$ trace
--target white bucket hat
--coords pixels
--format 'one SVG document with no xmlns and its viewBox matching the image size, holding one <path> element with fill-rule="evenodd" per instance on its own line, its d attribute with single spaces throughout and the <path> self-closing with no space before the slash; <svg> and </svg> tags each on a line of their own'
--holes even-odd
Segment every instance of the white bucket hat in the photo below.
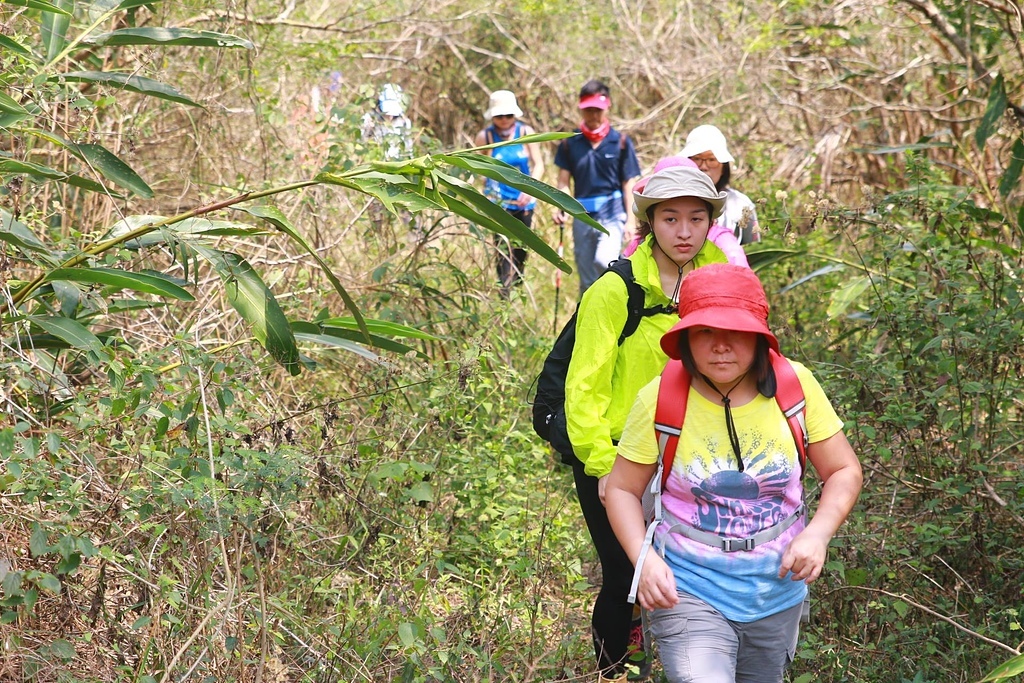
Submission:
<svg viewBox="0 0 1024 683">
<path fill-rule="evenodd" d="M 490 96 L 489 105 L 488 109 L 484 112 L 484 118 L 490 119 L 496 116 L 505 115 L 512 115 L 519 117 L 523 115 L 523 111 L 519 107 L 514 93 L 507 90 L 496 90 Z"/>
<path fill-rule="evenodd" d="M 708 175 L 696 168 L 688 166 L 672 166 L 656 173 L 648 179 L 641 192 L 633 192 L 634 203 L 633 212 L 638 219 L 644 221 L 648 221 L 648 210 L 656 204 L 666 200 L 684 197 L 695 197 L 709 203 L 712 207 L 712 220 L 721 216 L 727 196 L 725 192 L 719 193 Z"/>
<path fill-rule="evenodd" d="M 729 152 L 725 136 L 718 128 L 712 125 L 702 125 L 693 129 L 687 137 L 684 148 L 679 152 L 679 156 L 692 157 L 708 151 L 712 152 L 718 162 L 723 164 L 733 162 L 734 158 Z"/>
</svg>

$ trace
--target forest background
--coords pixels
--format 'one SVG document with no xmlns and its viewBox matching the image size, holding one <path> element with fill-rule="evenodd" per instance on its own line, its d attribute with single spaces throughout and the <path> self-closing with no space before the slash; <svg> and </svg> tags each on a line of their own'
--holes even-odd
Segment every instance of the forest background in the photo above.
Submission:
<svg viewBox="0 0 1024 683">
<path fill-rule="evenodd" d="M 529 428 L 529 390 L 544 355 L 576 301 L 576 277 L 557 270 L 559 233 L 541 206 L 524 284 L 508 302 L 498 297 L 490 221 L 465 187 L 472 156 L 442 153 L 469 147 L 491 90 L 511 88 L 537 131 L 571 131 L 579 85 L 596 76 L 612 86 L 614 124 L 634 137 L 644 169 L 678 149 L 691 127 L 712 122 L 726 131 L 737 158 L 733 184 L 756 200 L 765 241 L 749 250 L 773 303 L 772 323 L 787 354 L 812 366 L 841 414 L 867 474 L 862 501 L 835 541 L 789 678 L 796 682 L 967 682 L 1016 678 L 1023 670 L 1024 485 L 1021 418 L 1024 59 L 1021 10 L 1013 0 L 791 0 L 724 2 L 598 0 L 581 5 L 543 0 L 203 2 L 4 0 L 0 3 L 0 292 L 0 640 L 2 681 L 591 681 L 589 615 L 597 569 L 574 498 L 570 477 Z M 359 139 L 359 123 L 385 81 L 405 87 L 422 159 L 409 166 L 372 166 L 381 153 Z M 375 225 L 372 195 L 417 209 L 414 230 L 395 217 Z"/>
</svg>

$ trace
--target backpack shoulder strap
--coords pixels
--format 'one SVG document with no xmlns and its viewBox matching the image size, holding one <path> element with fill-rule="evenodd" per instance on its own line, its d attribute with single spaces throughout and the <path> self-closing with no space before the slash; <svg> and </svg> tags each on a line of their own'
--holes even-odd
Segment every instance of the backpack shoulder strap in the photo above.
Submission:
<svg viewBox="0 0 1024 683">
<path fill-rule="evenodd" d="M 645 293 L 643 289 L 636 281 L 632 271 L 632 262 L 628 259 L 617 259 L 609 264 L 608 269 L 620 277 L 626 285 L 627 293 L 627 318 L 617 342 L 619 346 L 637 331 L 642 318 L 659 314 L 676 312 L 676 308 L 671 305 L 658 305 L 649 307 L 645 306 Z"/>
<path fill-rule="evenodd" d="M 691 378 L 680 360 L 669 360 L 662 372 L 655 415 L 654 427 L 658 438 L 659 452 L 659 467 L 662 486 L 667 479 L 673 463 L 679 438 L 685 417 Z"/>
<path fill-rule="evenodd" d="M 617 342 L 620 347 L 626 339 L 636 332 L 644 312 L 644 290 L 636 283 L 632 270 L 632 263 L 627 259 L 618 259 L 609 263 L 608 270 L 613 272 L 623 280 L 627 291 L 627 318 Z"/>
<path fill-rule="evenodd" d="M 769 354 L 777 385 L 775 398 L 786 419 L 792 433 L 798 452 L 802 479 L 806 470 L 807 452 L 809 445 L 809 436 L 806 423 L 806 403 L 804 393 L 798 377 L 791 363 L 783 356 L 771 349 Z"/>
<path fill-rule="evenodd" d="M 494 136 L 493 125 L 489 126 L 485 129 L 485 134 L 486 144 L 490 145 L 494 143 Z"/>
<path fill-rule="evenodd" d="M 661 495 L 673 462 L 685 414 L 691 378 L 680 360 L 670 360 L 662 372 L 655 414 L 655 429 L 658 440 L 659 453 L 657 467 L 643 495 L 642 504 L 647 527 L 644 540 L 636 564 L 628 598 L 628 603 L 635 603 L 643 563 L 654 542 L 654 536 L 663 519 Z"/>
<path fill-rule="evenodd" d="M 620 132 L 619 143 L 619 147 L 620 151 L 625 150 L 628 138 L 626 134 Z"/>
</svg>

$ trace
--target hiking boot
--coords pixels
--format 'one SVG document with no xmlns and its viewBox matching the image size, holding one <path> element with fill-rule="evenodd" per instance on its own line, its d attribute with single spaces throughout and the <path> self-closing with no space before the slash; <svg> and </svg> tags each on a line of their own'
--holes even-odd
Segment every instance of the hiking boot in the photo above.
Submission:
<svg viewBox="0 0 1024 683">
<path fill-rule="evenodd" d="M 631 623 L 629 643 L 627 647 L 627 662 L 631 667 L 626 679 L 631 682 L 645 681 L 650 678 L 652 670 L 652 657 L 646 646 L 642 621 L 638 615 Z M 638 667 L 637 672 L 633 671 L 632 667 Z"/>
</svg>

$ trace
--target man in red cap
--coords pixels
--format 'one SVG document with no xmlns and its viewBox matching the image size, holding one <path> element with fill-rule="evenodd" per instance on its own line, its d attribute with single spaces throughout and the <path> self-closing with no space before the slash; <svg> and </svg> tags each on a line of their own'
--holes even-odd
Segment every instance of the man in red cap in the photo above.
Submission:
<svg viewBox="0 0 1024 683">
<path fill-rule="evenodd" d="M 602 81 L 590 80 L 581 88 L 578 105 L 582 115 L 581 125 L 576 129 L 581 135 L 561 141 L 553 161 L 559 169 L 557 184 L 560 189 L 567 191 L 572 180 L 574 194 L 590 215 L 608 231 L 607 235 L 581 222 L 573 221 L 574 256 L 580 279 L 580 296 L 603 273 L 609 262 L 619 257 L 624 237 L 632 238 L 636 223 L 631 211 L 632 189 L 641 172 L 632 141 L 627 136 L 612 128 L 609 121 L 610 91 Z M 557 211 L 553 219 L 560 225 L 566 220 L 565 212 Z"/>
</svg>

